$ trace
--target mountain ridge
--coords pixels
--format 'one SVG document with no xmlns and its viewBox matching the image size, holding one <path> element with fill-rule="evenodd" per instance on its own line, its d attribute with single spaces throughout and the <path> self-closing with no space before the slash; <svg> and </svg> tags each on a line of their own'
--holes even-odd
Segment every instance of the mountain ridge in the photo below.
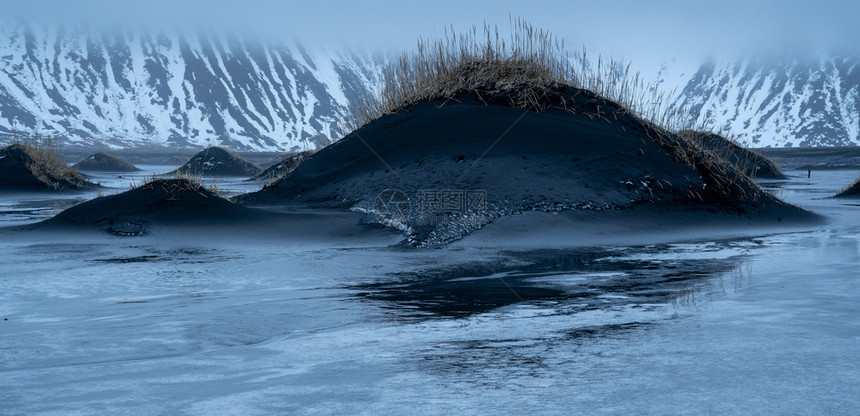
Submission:
<svg viewBox="0 0 860 416">
<path fill-rule="evenodd" d="M 156 32 L 110 33 L 13 25 L 0 28 L 0 144 L 13 142 L 17 133 L 61 136 L 64 146 L 91 149 L 178 148 L 197 149 L 218 145 L 240 151 L 301 151 L 319 148 L 341 137 L 340 128 L 366 89 L 378 89 L 381 70 L 392 58 L 384 54 L 306 47 L 299 43 L 251 40 L 232 35 L 208 33 L 185 34 Z M 823 146 L 851 146 L 860 144 L 860 54 L 830 54 L 811 59 L 776 59 L 759 57 L 698 63 L 675 61 L 648 79 L 662 89 L 676 87 L 674 105 L 711 120 L 711 126 L 750 147 Z"/>
<path fill-rule="evenodd" d="M 828 54 L 812 58 L 749 58 L 732 61 L 717 62 L 712 60 L 703 64 L 696 72 L 688 74 L 676 97 L 675 105 L 709 120 L 714 127 L 729 132 L 738 140 L 752 147 L 785 147 L 848 146 L 860 144 L 860 56 Z"/>
<path fill-rule="evenodd" d="M 263 44 L 226 35 L 112 34 L 70 34 L 63 30 L 52 33 L 26 28 L 3 33 L 0 46 L 0 132 L 8 136 L 17 131 L 65 136 L 69 145 L 118 148 L 155 146 L 172 147 L 193 147 L 219 145 L 245 150 L 298 150 L 320 146 L 337 135 L 338 126 L 358 93 L 355 84 L 373 84 L 372 70 L 382 62 L 371 57 L 344 53 L 328 56 L 308 49 L 300 44 Z"/>
</svg>

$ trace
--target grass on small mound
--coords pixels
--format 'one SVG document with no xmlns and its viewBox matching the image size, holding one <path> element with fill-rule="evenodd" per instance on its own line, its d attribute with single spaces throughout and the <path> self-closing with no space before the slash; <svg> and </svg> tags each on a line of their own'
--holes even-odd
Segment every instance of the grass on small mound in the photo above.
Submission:
<svg viewBox="0 0 860 416">
<path fill-rule="evenodd" d="M 625 108 L 655 109 L 654 98 L 662 104 L 664 95 L 643 94 L 646 86 L 637 74 L 631 75 L 628 67 L 611 59 L 598 58 L 596 67 L 589 63 L 586 52 L 576 53 L 571 57 L 564 47 L 564 41 L 545 31 L 536 29 L 521 19 L 511 20 L 513 27 L 509 39 L 503 38 L 497 26 L 484 25 L 482 34 L 474 26 L 470 32 L 462 33 L 446 30 L 443 38 L 430 41 L 419 39 L 416 51 L 402 55 L 397 62 L 383 70 L 381 90 L 367 93 L 358 109 L 360 125 L 423 100 L 450 99 L 463 92 L 474 92 L 480 97 L 506 95 L 509 106 L 536 111 L 541 111 L 555 106 L 564 107 L 564 87 L 570 86 L 589 91 L 618 103 Z"/>
<path fill-rule="evenodd" d="M 713 154 L 712 158 L 728 161 L 739 170 L 752 178 L 756 178 L 761 173 L 772 179 L 782 179 L 786 178 L 779 165 L 765 156 L 753 150 L 746 148 L 733 139 L 725 137 L 718 133 L 689 130 L 683 130 L 678 132 L 681 137 L 698 147 Z"/>
<path fill-rule="evenodd" d="M 160 186 L 163 184 L 170 184 L 170 189 L 174 191 L 185 192 L 195 192 L 204 189 L 221 197 L 219 183 L 217 178 L 208 184 L 204 182 L 201 175 L 196 175 L 186 172 L 174 171 L 170 178 L 163 177 L 151 176 L 150 177 L 144 176 L 141 182 L 133 180 L 129 183 L 129 191 L 140 188 L 151 189 L 155 186 Z"/>
<path fill-rule="evenodd" d="M 254 179 L 265 179 L 265 184 L 262 186 L 265 188 L 273 185 L 290 174 L 305 160 L 311 157 L 315 152 L 311 150 L 289 154 L 283 157 L 262 171 L 258 174 L 254 176 Z"/>
<path fill-rule="evenodd" d="M 100 151 L 89 156 L 75 164 L 73 167 L 85 170 L 94 170 L 111 171 L 115 170 L 120 171 L 134 171 L 139 169 L 127 161 L 112 154 L 106 152 Z"/>
<path fill-rule="evenodd" d="M 226 169 L 241 170 L 243 175 L 247 175 L 252 176 L 260 172 L 260 168 L 253 163 L 244 158 L 233 151 L 222 147 L 212 146 L 200 151 L 196 153 L 184 164 L 180 167 L 177 167 L 176 172 L 180 172 L 184 174 L 197 175 L 197 176 L 211 173 L 212 169 L 206 169 L 204 165 L 212 156 L 217 159 L 221 158 L 233 162 L 237 164 L 230 164 Z"/>
<path fill-rule="evenodd" d="M 3 149 L 4 153 L 20 153 L 23 157 L 26 167 L 33 175 L 37 179 L 48 187 L 57 190 L 61 189 L 68 186 L 78 189 L 84 189 L 91 185 L 76 169 L 59 160 L 48 148 L 35 143 L 17 142 Z"/>
<path fill-rule="evenodd" d="M 446 29 L 444 37 L 433 40 L 419 39 L 416 51 L 402 55 L 397 62 L 384 69 L 381 78 L 381 88 L 377 91 L 367 91 L 352 112 L 356 117 L 348 127 L 357 128 L 385 114 L 395 112 L 423 100 L 452 99 L 460 93 L 469 92 L 485 98 L 506 97 L 498 103 L 539 112 L 550 108 L 566 108 L 570 87 L 580 90 L 587 90 L 657 125 L 677 121 L 682 114 L 668 106 L 668 95 L 650 87 L 638 74 L 630 73 L 630 65 L 598 56 L 594 64 L 585 50 L 571 54 L 565 49 L 564 40 L 556 37 L 549 32 L 537 29 L 522 19 L 511 19 L 511 35 L 505 39 L 497 26 L 484 25 L 481 33 L 475 26 L 468 33 L 458 33 Z"/>
<path fill-rule="evenodd" d="M 860 177 L 854 183 L 841 190 L 835 197 L 860 197 Z"/>
<path fill-rule="evenodd" d="M 650 139 L 659 144 L 679 162 L 695 167 L 710 188 L 703 192 L 713 194 L 705 197 L 702 190 L 690 190 L 692 197 L 700 199 L 754 200 L 765 192 L 745 174 L 745 166 L 736 166 L 727 156 L 727 152 L 708 149 L 692 138 L 678 133 L 682 130 L 704 130 L 705 123 L 685 112 L 668 105 L 668 96 L 647 84 L 636 74 L 631 74 L 629 64 L 625 66 L 615 60 L 598 57 L 595 65 L 588 59 L 586 51 L 569 55 L 564 46 L 564 42 L 548 32 L 536 29 L 521 19 L 514 19 L 509 37 L 503 37 L 497 26 L 484 25 L 482 33 L 475 26 L 468 34 L 446 30 L 443 38 L 431 41 L 420 39 L 416 51 L 402 55 L 398 61 L 383 71 L 381 88 L 377 91 L 367 91 L 352 111 L 354 119 L 347 122 L 346 132 L 350 132 L 387 114 L 394 113 L 422 101 L 435 100 L 454 102 L 463 94 L 474 96 L 486 104 L 503 105 L 537 112 L 552 109 L 559 109 L 609 122 L 624 117 L 639 124 Z M 588 109 L 572 107 L 573 99 L 580 94 L 586 94 L 594 102 Z"/>
<path fill-rule="evenodd" d="M 178 192 L 182 193 L 193 192 L 202 192 L 205 188 L 200 180 L 195 178 L 177 176 L 176 178 L 170 179 L 157 179 L 149 181 L 136 188 L 147 190 L 155 190 L 159 188 L 170 194 Z"/>
<path fill-rule="evenodd" d="M 176 200 L 182 194 L 190 194 L 195 193 L 207 198 L 213 197 L 228 200 L 219 194 L 217 183 L 208 185 L 204 184 L 201 178 L 184 174 L 178 174 L 171 178 L 144 178 L 143 184 L 131 183 L 129 191 L 152 191 L 169 196 L 166 200 Z"/>
</svg>

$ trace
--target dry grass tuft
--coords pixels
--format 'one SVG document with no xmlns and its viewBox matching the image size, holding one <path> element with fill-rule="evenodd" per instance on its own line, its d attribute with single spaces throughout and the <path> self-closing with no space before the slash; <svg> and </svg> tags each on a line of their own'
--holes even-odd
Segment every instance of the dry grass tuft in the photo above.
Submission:
<svg viewBox="0 0 860 416">
<path fill-rule="evenodd" d="M 730 137 L 725 137 L 719 133 L 689 130 L 683 130 L 678 133 L 684 140 L 705 151 L 711 153 L 711 159 L 728 161 L 739 171 L 744 173 L 752 178 L 756 178 L 759 172 L 763 169 L 770 174 L 779 177 L 785 177 L 778 164 L 761 154 L 742 145 L 736 140 Z"/>
<path fill-rule="evenodd" d="M 843 197 L 860 196 L 860 177 L 854 183 L 846 187 L 839 192 L 835 197 Z"/>
<path fill-rule="evenodd" d="M 202 188 L 204 188 L 212 193 L 220 196 L 220 178 L 216 177 L 207 183 L 203 179 L 202 175 L 198 175 L 187 172 L 182 172 L 176 171 L 173 178 L 183 185 L 179 190 L 188 192 L 192 191 L 197 192 Z"/>
<path fill-rule="evenodd" d="M 290 174 L 304 161 L 312 156 L 316 152 L 313 150 L 308 150 L 300 152 L 288 154 L 283 157 L 255 176 L 254 179 L 265 179 L 263 188 L 268 188 L 285 178 Z"/>
<path fill-rule="evenodd" d="M 219 183 L 217 178 L 211 183 L 205 184 L 201 176 L 176 171 L 171 178 L 152 176 L 144 176 L 139 184 L 135 179 L 129 183 L 129 190 L 141 188 L 149 190 L 153 190 L 157 187 L 169 187 L 170 192 L 199 192 L 202 188 L 220 196 L 219 191 Z"/>
<path fill-rule="evenodd" d="M 159 188 L 171 194 L 177 192 L 199 192 L 205 189 L 200 181 L 198 180 L 186 178 L 177 178 L 173 179 L 158 179 L 148 182 L 141 186 L 142 189 L 153 190 Z"/>
<path fill-rule="evenodd" d="M 202 178 L 202 174 L 197 173 L 193 173 L 189 171 L 183 171 L 177 170 L 173 172 L 172 179 L 174 179 L 182 181 L 186 181 L 190 184 L 197 187 L 202 186 L 203 181 Z"/>
<path fill-rule="evenodd" d="M 468 33 L 457 33 L 446 28 L 444 38 L 432 40 L 419 39 L 416 51 L 401 56 L 397 62 L 383 71 L 379 91 L 368 91 L 353 110 L 354 118 L 346 127 L 351 131 L 387 113 L 392 113 L 424 100 L 454 100 L 458 94 L 469 93 L 489 99 L 504 97 L 505 105 L 536 111 L 552 108 L 567 108 L 571 88 L 588 91 L 614 103 L 643 119 L 658 125 L 677 123 L 682 112 L 673 110 L 667 105 L 669 96 L 647 85 L 638 74 L 631 74 L 629 65 L 598 56 L 595 63 L 591 63 L 585 50 L 571 54 L 565 49 L 564 41 L 545 31 L 537 29 L 520 18 L 511 20 L 512 29 L 508 38 L 504 37 L 497 26 L 484 25 L 480 32 L 476 26 Z"/>
<path fill-rule="evenodd" d="M 710 197 L 754 200 L 765 192 L 745 174 L 749 166 L 742 166 L 743 160 L 731 163 L 728 149 L 708 149 L 693 135 L 678 134 L 683 130 L 707 130 L 707 123 L 690 113 L 671 106 L 670 94 L 666 94 L 646 84 L 639 75 L 630 73 L 630 66 L 598 56 L 595 63 L 589 59 L 585 50 L 571 55 L 564 47 L 564 42 L 548 32 L 537 29 L 521 19 L 511 19 L 511 35 L 504 37 L 497 26 L 484 25 L 480 32 L 476 26 L 469 32 L 460 34 L 448 29 L 442 38 L 430 41 L 420 38 L 416 51 L 402 55 L 397 63 L 384 70 L 380 90 L 367 92 L 352 111 L 354 118 L 345 123 L 344 133 L 348 133 L 386 114 L 393 113 L 425 100 L 441 100 L 447 104 L 463 94 L 473 95 L 485 103 L 503 105 L 535 111 L 559 109 L 610 122 L 624 117 L 639 124 L 650 139 L 659 144 L 679 161 L 697 169 L 708 189 L 690 190 L 690 197 L 704 201 Z M 573 101 L 578 94 L 586 94 L 595 103 L 587 108 L 576 108 Z"/>
</svg>

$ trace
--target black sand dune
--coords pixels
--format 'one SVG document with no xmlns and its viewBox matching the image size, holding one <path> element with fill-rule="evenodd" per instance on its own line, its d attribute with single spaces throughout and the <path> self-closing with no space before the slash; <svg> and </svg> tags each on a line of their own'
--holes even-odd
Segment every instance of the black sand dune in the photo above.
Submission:
<svg viewBox="0 0 860 416">
<path fill-rule="evenodd" d="M 253 177 L 252 179 L 271 179 L 280 178 L 293 172 L 298 166 L 303 161 L 311 156 L 314 152 L 308 151 L 286 155 Z"/>
<path fill-rule="evenodd" d="M 0 150 L 0 191 L 51 191 L 82 190 L 99 187 L 86 180 L 84 176 L 49 153 L 20 144 L 13 144 Z"/>
<path fill-rule="evenodd" d="M 340 210 L 291 207 L 295 209 L 263 210 L 243 206 L 230 201 L 200 186 L 198 181 L 186 179 L 158 179 L 140 187 L 118 194 L 96 198 L 67 209 L 54 217 L 40 223 L 7 229 L 12 232 L 35 231 L 70 233 L 76 236 L 83 232 L 96 231 L 121 236 L 134 236 L 155 235 L 168 238 L 236 241 L 244 239 L 256 242 L 269 241 L 273 244 L 293 243 L 298 244 L 321 242 L 334 246 L 345 245 L 352 247 L 365 244 L 389 245 L 397 242 L 402 236 L 377 224 L 362 224 L 360 214 Z"/>
<path fill-rule="evenodd" d="M 492 102 L 491 97 L 462 94 L 449 101 L 425 101 L 368 123 L 332 146 L 322 149 L 285 178 L 261 191 L 239 197 L 240 201 L 253 204 L 274 204 L 286 201 L 301 201 L 332 206 L 347 206 L 373 214 L 380 222 L 406 230 L 417 244 L 435 244 L 449 242 L 500 217 L 527 211 L 598 210 L 631 209 L 644 204 L 705 211 L 714 210 L 742 213 L 752 206 L 758 213 L 760 206 L 786 207 L 785 203 L 766 193 L 745 175 L 721 165 L 711 166 L 701 159 L 692 166 L 679 162 L 671 149 L 689 145 L 675 135 L 667 138 L 671 143 L 659 144 L 649 138 L 650 128 L 612 103 L 584 91 L 568 90 L 567 110 L 528 111 Z M 804 211 L 792 207 L 793 212 L 803 216 Z"/>
<path fill-rule="evenodd" d="M 860 178 L 851 185 L 840 192 L 834 197 L 841 198 L 860 198 Z"/>
<path fill-rule="evenodd" d="M 227 200 L 201 186 L 198 182 L 186 179 L 158 179 L 137 188 L 118 194 L 100 197 L 69 208 L 52 218 L 42 223 L 46 226 L 79 225 L 92 226 L 117 235 L 140 235 L 146 233 L 150 225 L 157 224 L 171 225 L 175 224 L 190 225 L 208 224 L 221 225 L 250 219 L 257 215 L 256 211 Z"/>
<path fill-rule="evenodd" d="M 754 178 L 763 179 L 787 179 L 787 177 L 776 163 L 765 156 L 753 150 L 747 149 L 724 137 L 715 133 L 686 130 L 679 132 L 680 135 L 701 145 L 705 149 L 720 154 L 742 171 L 747 175 Z"/>
<path fill-rule="evenodd" d="M 125 160 L 114 155 L 104 152 L 98 152 L 87 157 L 74 165 L 73 167 L 80 170 L 107 172 L 131 172 L 140 170 L 137 167 Z"/>
<path fill-rule="evenodd" d="M 238 155 L 225 149 L 217 147 L 210 147 L 196 154 L 184 165 L 177 170 L 183 174 L 212 176 L 252 176 L 256 175 L 260 172 L 260 168 Z M 174 174 L 178 171 L 174 171 L 169 174 Z"/>
</svg>

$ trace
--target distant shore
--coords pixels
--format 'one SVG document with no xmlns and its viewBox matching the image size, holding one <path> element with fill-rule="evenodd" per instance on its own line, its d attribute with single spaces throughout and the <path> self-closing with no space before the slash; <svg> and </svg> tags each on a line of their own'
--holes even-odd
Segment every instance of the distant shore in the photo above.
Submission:
<svg viewBox="0 0 860 416">
<path fill-rule="evenodd" d="M 841 146 L 837 147 L 801 147 L 779 148 L 763 148 L 753 149 L 777 162 L 785 170 L 803 169 L 819 170 L 824 169 L 851 169 L 860 168 L 860 146 Z"/>
</svg>

